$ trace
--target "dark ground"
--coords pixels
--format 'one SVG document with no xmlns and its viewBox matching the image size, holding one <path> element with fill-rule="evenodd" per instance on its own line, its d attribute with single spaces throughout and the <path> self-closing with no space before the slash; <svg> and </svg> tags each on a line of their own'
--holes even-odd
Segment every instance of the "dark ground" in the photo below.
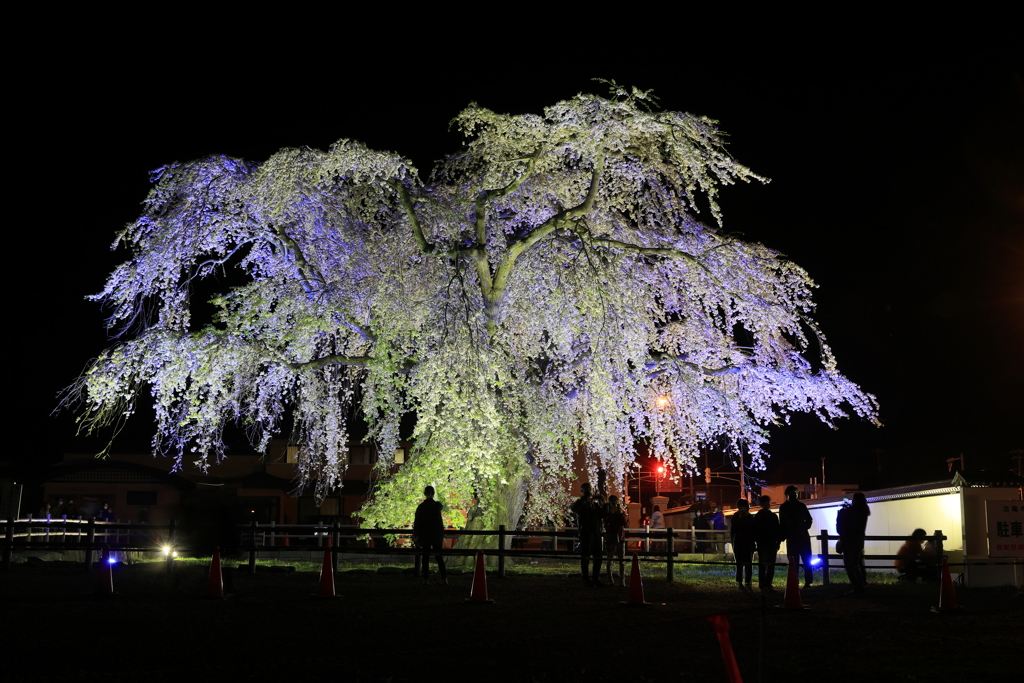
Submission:
<svg viewBox="0 0 1024 683">
<path fill-rule="evenodd" d="M 164 681 L 200 676 L 231 680 L 421 681 L 460 678 L 476 681 L 727 681 L 719 647 L 707 615 L 725 613 L 731 624 L 731 638 L 744 681 L 815 680 L 823 677 L 868 681 L 946 681 L 1016 675 L 1024 645 L 1021 594 L 1013 589 L 956 589 L 964 614 L 943 617 L 929 612 L 939 596 L 937 585 L 871 585 L 865 597 L 844 597 L 847 584 L 811 587 L 803 596 L 811 611 L 792 612 L 777 608 L 781 592 L 765 611 L 764 654 L 759 675 L 760 598 L 737 592 L 724 578 L 668 584 L 661 577 L 645 579 L 646 598 L 655 608 L 621 607 L 627 588 L 584 589 L 576 579 L 552 575 L 521 574 L 488 580 L 493 605 L 466 605 L 472 574 L 453 575 L 448 586 L 422 585 L 410 575 L 363 571 L 338 574 L 339 601 L 313 601 L 318 579 L 314 573 L 224 572 L 232 597 L 223 601 L 201 599 L 208 573 L 204 567 L 179 565 L 170 577 L 159 564 L 115 566 L 115 598 L 94 599 L 95 575 L 67 563 L 19 564 L 0 575 L 0 636 L 9 680 Z"/>
</svg>

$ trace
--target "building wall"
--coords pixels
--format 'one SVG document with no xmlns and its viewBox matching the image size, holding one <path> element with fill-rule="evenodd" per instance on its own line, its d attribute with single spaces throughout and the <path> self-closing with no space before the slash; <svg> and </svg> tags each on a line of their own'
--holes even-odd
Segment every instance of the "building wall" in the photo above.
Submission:
<svg viewBox="0 0 1024 683">
<path fill-rule="evenodd" d="M 959 491 L 937 495 L 922 495 L 918 497 L 869 502 L 871 514 L 868 520 L 866 536 L 909 536 L 917 528 L 922 528 L 930 535 L 939 529 L 949 538 L 944 543 L 944 552 L 950 554 L 952 560 L 959 561 L 963 550 L 962 518 Z M 815 504 L 813 500 L 806 501 L 814 522 L 810 535 L 815 536 L 827 529 L 830 535 L 836 535 L 836 518 L 842 502 Z M 865 555 L 895 555 L 903 541 L 868 541 L 865 545 Z M 870 560 L 865 563 L 870 567 L 892 567 L 892 560 Z M 820 544 L 812 539 L 812 548 L 815 553 L 819 552 Z M 830 542 L 829 553 L 835 553 L 834 542 Z"/>
<path fill-rule="evenodd" d="M 147 518 L 148 523 L 162 524 L 177 518 L 180 501 L 180 492 L 157 483 L 131 483 L 47 482 L 44 487 L 45 500 L 52 504 L 60 497 L 66 502 L 71 499 L 75 501 L 78 513 L 84 520 L 94 516 L 106 501 L 113 512 L 114 518 L 120 521 L 136 523 L 140 521 L 140 514 Z M 155 492 L 157 504 L 128 504 L 129 492 Z M 27 511 L 36 516 L 39 511 Z"/>
</svg>

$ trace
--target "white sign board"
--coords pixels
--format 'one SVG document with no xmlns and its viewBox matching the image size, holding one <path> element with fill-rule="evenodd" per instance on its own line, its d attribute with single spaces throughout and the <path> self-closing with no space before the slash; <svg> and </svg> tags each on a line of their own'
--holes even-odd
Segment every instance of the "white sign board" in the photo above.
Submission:
<svg viewBox="0 0 1024 683">
<path fill-rule="evenodd" d="M 1024 557 L 1024 501 L 1016 500 L 1003 501 L 993 500 L 986 500 L 986 507 L 989 557 Z"/>
</svg>

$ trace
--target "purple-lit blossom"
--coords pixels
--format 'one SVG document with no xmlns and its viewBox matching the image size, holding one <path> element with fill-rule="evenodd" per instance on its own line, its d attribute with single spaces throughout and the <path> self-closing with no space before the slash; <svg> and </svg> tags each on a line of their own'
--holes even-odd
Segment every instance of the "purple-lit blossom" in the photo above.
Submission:
<svg viewBox="0 0 1024 683">
<path fill-rule="evenodd" d="M 348 462 L 349 416 L 356 406 L 381 454 L 381 487 L 362 515 L 368 524 L 406 524 L 425 483 L 442 490 L 453 520 L 464 510 L 487 524 L 514 523 L 525 502 L 531 519 L 560 518 L 575 454 L 583 452 L 591 475 L 601 468 L 617 483 L 634 461 L 636 441 L 644 441 L 677 472 L 692 470 L 701 445 L 724 443 L 756 469 L 766 456 L 766 428 L 795 412 L 813 412 L 829 424 L 851 411 L 874 422 L 875 400 L 841 375 L 812 318 L 811 280 L 802 269 L 761 244 L 746 242 L 696 220 L 695 194 L 701 192 L 720 225 L 716 186 L 759 178 L 725 153 L 715 121 L 682 113 L 648 111 L 645 93 L 617 90 L 611 100 L 583 94 L 536 115 L 504 116 L 471 104 L 454 122 L 468 138 L 463 150 L 439 162 L 426 183 L 408 160 L 344 139 L 326 151 L 286 148 L 260 165 L 217 156 L 160 169 L 142 216 L 117 237 L 132 252 L 94 299 L 111 307 L 110 326 L 123 331 L 121 343 L 101 354 L 75 386 L 87 428 L 108 425 L 132 413 L 138 392 L 149 389 L 156 405 L 155 450 L 203 466 L 223 456 L 222 429 L 230 420 L 246 426 L 256 447 L 263 450 L 289 412 L 294 419 L 300 478 L 321 496 L 340 484 Z M 191 284 L 227 268 L 240 269 L 249 281 L 213 299 L 219 313 L 207 325 L 195 322 Z M 415 447 L 396 475 L 387 474 L 403 414 L 416 412 Z"/>
</svg>

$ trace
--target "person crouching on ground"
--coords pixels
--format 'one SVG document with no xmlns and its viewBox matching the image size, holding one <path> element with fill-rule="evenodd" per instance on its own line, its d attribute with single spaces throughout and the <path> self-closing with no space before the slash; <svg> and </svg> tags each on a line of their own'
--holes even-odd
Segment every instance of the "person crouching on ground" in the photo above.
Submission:
<svg viewBox="0 0 1024 683">
<path fill-rule="evenodd" d="M 897 552 L 897 557 L 893 562 L 901 580 L 915 582 L 918 577 L 924 575 L 922 542 L 928 537 L 924 529 L 914 529 L 912 536 L 903 543 Z"/>
<path fill-rule="evenodd" d="M 737 512 L 732 515 L 730 522 L 730 536 L 736 564 L 736 581 L 739 589 L 744 591 L 744 578 L 745 580 L 745 591 L 752 592 L 752 557 L 754 550 L 754 518 L 749 511 L 749 502 L 745 499 L 739 499 L 736 504 Z"/>
<path fill-rule="evenodd" d="M 599 579 L 602 556 L 601 544 L 602 536 L 602 520 L 607 512 L 600 492 L 595 496 L 591 496 L 591 486 L 588 481 L 581 485 L 582 496 L 572 504 L 572 510 L 576 517 L 579 534 L 582 578 L 585 586 L 603 586 Z M 592 558 L 592 577 L 587 571 Z"/>
<path fill-rule="evenodd" d="M 429 581 L 429 558 L 432 550 L 435 554 L 441 582 L 447 585 L 446 568 L 442 554 L 444 535 L 444 526 L 442 518 L 442 504 L 438 501 L 434 500 L 435 490 L 432 486 L 426 486 L 423 492 L 426 499 L 420 503 L 416 510 L 413 528 L 413 537 L 415 545 L 422 550 L 422 576 L 425 584 Z"/>
</svg>

